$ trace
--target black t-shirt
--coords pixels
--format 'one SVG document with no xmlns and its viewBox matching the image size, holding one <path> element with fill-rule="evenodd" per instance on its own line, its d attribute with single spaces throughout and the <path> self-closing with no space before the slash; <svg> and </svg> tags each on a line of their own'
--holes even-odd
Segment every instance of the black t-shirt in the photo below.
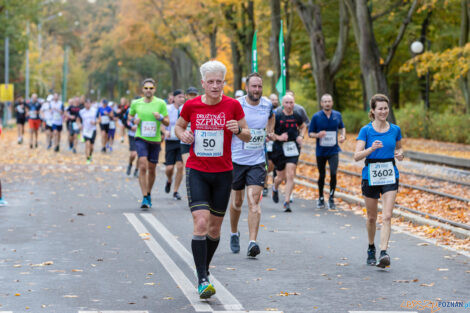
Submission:
<svg viewBox="0 0 470 313">
<path fill-rule="evenodd" d="M 71 123 L 77 121 L 78 116 L 79 118 L 79 113 L 81 109 L 80 108 L 79 106 L 69 106 L 66 111 L 67 111 L 67 113 L 73 116 L 75 116 L 75 119 L 73 120 L 68 120 L 68 123 Z"/>
<path fill-rule="evenodd" d="M 19 119 L 25 119 L 26 117 L 26 112 L 25 103 L 23 102 L 16 102 L 15 104 L 15 108 L 16 118 Z"/>
<path fill-rule="evenodd" d="M 275 124 L 274 131 L 276 135 L 281 135 L 287 132 L 288 136 L 288 141 L 296 141 L 296 139 L 299 135 L 299 127 L 303 124 L 303 120 L 300 114 L 295 111 L 290 115 L 286 115 L 282 110 L 277 110 L 275 114 L 276 121 Z M 275 141 L 273 148 L 273 150 L 282 150 L 282 145 L 284 142 L 279 141 Z"/>
</svg>

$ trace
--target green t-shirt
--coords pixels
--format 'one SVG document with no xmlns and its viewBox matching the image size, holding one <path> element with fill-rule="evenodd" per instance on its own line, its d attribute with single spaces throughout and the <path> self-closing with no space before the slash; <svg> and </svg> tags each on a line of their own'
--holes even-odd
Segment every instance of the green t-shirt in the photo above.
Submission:
<svg viewBox="0 0 470 313">
<path fill-rule="evenodd" d="M 153 114 L 154 112 L 158 112 L 164 117 L 168 115 L 167 110 L 166 102 L 160 98 L 154 97 L 152 101 L 148 103 L 144 102 L 144 97 L 133 101 L 130 108 L 129 115 L 134 116 L 137 114 L 139 119 L 142 120 L 138 126 L 135 136 L 143 139 L 147 141 L 157 142 L 161 142 L 161 137 L 160 126 L 161 122 L 157 120 Z"/>
</svg>

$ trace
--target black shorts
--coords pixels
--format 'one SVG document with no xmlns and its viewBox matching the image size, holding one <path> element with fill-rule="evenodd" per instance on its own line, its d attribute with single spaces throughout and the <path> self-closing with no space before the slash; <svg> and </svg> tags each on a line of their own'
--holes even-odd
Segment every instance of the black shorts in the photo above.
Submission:
<svg viewBox="0 0 470 313">
<path fill-rule="evenodd" d="M 181 152 L 182 155 L 190 152 L 190 146 L 192 145 L 186 144 L 182 144 L 181 142 L 180 146 Z"/>
<path fill-rule="evenodd" d="M 382 195 L 387 192 L 390 191 L 398 190 L 399 184 L 399 179 L 396 179 L 396 183 L 395 184 L 391 184 L 378 186 L 369 186 L 369 184 L 368 180 L 363 179 L 362 182 L 361 187 L 362 191 L 362 195 L 369 198 L 378 199 L 380 198 L 380 195 Z"/>
<path fill-rule="evenodd" d="M 135 137 L 134 136 L 128 135 L 129 145 L 129 151 L 136 151 Z"/>
<path fill-rule="evenodd" d="M 227 209 L 231 191 L 232 171 L 221 172 L 217 173 L 211 173 L 199 171 L 191 168 L 186 168 L 186 182 L 188 202 L 191 212 L 199 210 L 209 210 L 212 215 L 223 217 Z"/>
<path fill-rule="evenodd" d="M 61 125 L 52 125 L 52 131 L 56 131 L 61 132 L 63 128 L 63 126 Z"/>
<path fill-rule="evenodd" d="M 67 126 L 67 128 L 69 132 L 70 136 L 72 136 L 76 134 L 79 134 L 80 132 L 80 130 L 79 129 L 75 130 L 73 128 L 73 123 L 68 123 Z"/>
<path fill-rule="evenodd" d="M 283 171 L 285 168 L 287 163 L 292 163 L 297 164 L 298 162 L 299 156 L 288 157 L 284 156 L 284 154 L 282 150 L 274 152 L 273 151 L 273 156 L 272 154 L 271 159 L 275 165 L 275 169 L 279 171 Z"/>
<path fill-rule="evenodd" d="M 52 126 L 51 125 L 47 125 L 46 123 L 45 129 L 51 131 L 52 131 Z"/>
<path fill-rule="evenodd" d="M 254 185 L 259 186 L 264 186 L 266 175 L 266 167 L 265 163 L 262 163 L 254 165 L 240 165 L 233 162 L 233 171 L 232 190 L 241 190 L 245 189 L 245 186 L 250 186 Z"/>
<path fill-rule="evenodd" d="M 173 165 L 178 161 L 182 162 L 181 145 L 179 141 L 170 140 L 166 140 L 165 143 L 165 165 Z"/>
<path fill-rule="evenodd" d="M 102 132 L 103 131 L 107 133 L 109 132 L 109 124 L 100 124 L 100 128 Z"/>
<path fill-rule="evenodd" d="M 26 123 L 26 118 L 18 117 L 16 119 L 16 124 L 23 125 Z"/>
<path fill-rule="evenodd" d="M 157 165 L 159 157 L 159 153 L 161 148 L 160 142 L 149 142 L 137 137 L 135 140 L 136 150 L 139 158 L 142 157 L 147 157 L 148 161 Z"/>
<path fill-rule="evenodd" d="M 90 137 L 83 136 L 83 137 L 86 143 L 87 140 L 88 141 L 92 144 L 94 144 L 96 137 L 96 130 L 94 130 L 92 136 Z"/>
</svg>

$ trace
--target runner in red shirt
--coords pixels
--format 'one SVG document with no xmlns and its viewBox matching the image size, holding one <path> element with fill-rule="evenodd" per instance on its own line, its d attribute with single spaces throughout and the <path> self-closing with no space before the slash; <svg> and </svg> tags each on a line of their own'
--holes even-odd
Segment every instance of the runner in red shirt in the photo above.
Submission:
<svg viewBox="0 0 470 313">
<path fill-rule="evenodd" d="M 225 80 L 226 68 L 220 61 L 210 61 L 203 64 L 200 69 L 202 78 L 201 82 L 206 94 L 190 100 L 185 103 L 175 127 L 175 132 L 178 138 L 183 142 L 191 145 L 189 158 L 186 165 L 186 179 L 188 200 L 194 223 L 193 239 L 191 245 L 198 276 L 198 291 L 201 299 L 208 298 L 215 294 L 215 289 L 208 279 L 208 271 L 209 265 L 219 243 L 221 226 L 227 208 L 231 190 L 232 174 L 231 147 L 232 137 L 236 136 L 246 143 L 251 137 L 244 115 L 243 109 L 238 101 L 222 94 Z M 191 123 L 191 130 L 185 130 L 189 122 Z"/>
</svg>

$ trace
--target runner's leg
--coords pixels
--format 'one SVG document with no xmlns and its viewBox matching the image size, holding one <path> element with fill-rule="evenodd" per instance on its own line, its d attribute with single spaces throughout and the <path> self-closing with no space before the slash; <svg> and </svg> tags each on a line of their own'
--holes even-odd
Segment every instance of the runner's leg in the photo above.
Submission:
<svg viewBox="0 0 470 313">
<path fill-rule="evenodd" d="M 336 154 L 329 157 L 328 162 L 330 170 L 330 187 L 329 198 L 332 199 L 334 198 L 334 193 L 336 188 L 337 180 L 337 172 L 339 160 L 339 158 L 338 154 Z"/>
<path fill-rule="evenodd" d="M 323 192 L 324 188 L 326 172 L 326 166 L 327 158 L 319 156 L 316 157 L 317 161 L 317 165 L 319 173 L 318 185 L 319 193 L 319 199 L 322 199 L 324 194 Z"/>
<path fill-rule="evenodd" d="M 156 175 L 156 163 L 151 162 L 147 162 L 148 168 L 148 176 L 147 190 L 147 194 L 150 195 L 155 181 Z"/>
<path fill-rule="evenodd" d="M 391 231 L 391 223 L 392 213 L 394 206 L 397 192 L 398 191 L 395 190 L 386 192 L 382 196 L 383 201 L 382 218 L 382 222 L 383 224 L 381 229 L 380 244 L 380 251 L 387 250 L 387 249 Z"/>
<path fill-rule="evenodd" d="M 286 163 L 285 175 L 286 175 L 285 195 L 285 202 L 289 203 L 292 192 L 294 185 L 294 181 L 297 164 L 293 163 Z"/>
<path fill-rule="evenodd" d="M 375 237 L 376 229 L 377 212 L 378 208 L 378 199 L 371 198 L 367 197 L 364 197 L 367 211 L 367 218 L 366 225 L 368 236 L 369 245 L 373 245 Z"/>
<path fill-rule="evenodd" d="M 176 164 L 176 171 L 174 188 L 174 192 L 178 192 L 180 186 L 182 181 L 183 175 L 184 170 L 182 161 L 177 161 Z"/>
<path fill-rule="evenodd" d="M 139 168 L 139 183 L 141 190 L 142 194 L 144 197 L 148 195 L 148 173 L 147 175 L 148 167 L 148 162 L 147 157 L 139 157 L 139 162 L 138 160 Z"/>
<path fill-rule="evenodd" d="M 244 189 L 242 190 L 232 190 L 231 194 L 230 207 L 230 217 L 231 233 L 234 234 L 238 232 L 238 226 L 239 220 L 241 213 L 241 209 L 244 199 L 245 191 Z"/>
<path fill-rule="evenodd" d="M 256 241 L 259 228 L 261 213 L 260 200 L 261 202 L 261 194 L 263 190 L 263 186 L 251 185 L 247 187 L 247 197 L 249 210 L 248 213 L 248 217 L 249 239 L 251 241 Z"/>
</svg>

